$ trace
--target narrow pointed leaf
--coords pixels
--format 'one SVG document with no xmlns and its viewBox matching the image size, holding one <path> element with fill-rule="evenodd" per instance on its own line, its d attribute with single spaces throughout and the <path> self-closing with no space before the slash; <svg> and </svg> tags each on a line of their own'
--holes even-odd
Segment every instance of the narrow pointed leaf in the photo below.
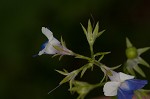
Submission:
<svg viewBox="0 0 150 99">
<path fill-rule="evenodd" d="M 94 53 L 94 57 L 101 55 L 105 55 L 110 53 L 112 52 L 99 52 L 95 54 Z"/>
<path fill-rule="evenodd" d="M 81 75 L 80 77 L 81 79 L 88 68 L 84 68 L 81 73 Z"/>
<path fill-rule="evenodd" d="M 54 70 L 63 75 L 68 75 L 68 73 L 58 70 Z"/>
<path fill-rule="evenodd" d="M 102 55 L 98 60 L 99 63 L 104 57 L 104 55 Z"/>
<path fill-rule="evenodd" d="M 82 30 L 83 28 L 84 33 L 86 36 L 87 38 L 87 32 L 84 26 L 81 24 Z"/>
<path fill-rule="evenodd" d="M 65 41 L 64 43 L 62 36 L 61 38 L 61 43 L 63 47 L 66 47 Z"/>
<path fill-rule="evenodd" d="M 99 29 L 99 23 L 98 21 L 93 32 L 94 39 L 95 38 L 97 38 L 97 36 Z"/>
<path fill-rule="evenodd" d="M 65 73 L 70 73 L 65 69 L 63 69 Z"/>
<path fill-rule="evenodd" d="M 87 31 L 88 33 L 92 34 L 92 27 L 90 19 L 88 22 L 88 26 Z"/>
<path fill-rule="evenodd" d="M 120 65 L 116 66 L 110 68 L 113 70 L 114 70 L 122 66 Z"/>
<path fill-rule="evenodd" d="M 59 56 L 59 54 L 55 54 L 51 57 L 53 58 L 57 56 Z"/>
<path fill-rule="evenodd" d="M 70 80 L 72 76 L 69 75 L 65 77 L 59 84 L 62 84 L 67 82 L 70 81 Z"/>
<path fill-rule="evenodd" d="M 141 68 L 137 65 L 138 66 L 135 66 L 133 67 L 136 72 L 138 72 L 141 76 L 146 77 L 145 74 Z"/>
<path fill-rule="evenodd" d="M 150 47 L 144 47 L 146 48 L 141 48 L 137 49 L 139 55 L 140 55 L 149 50 L 150 48 Z"/>
<path fill-rule="evenodd" d="M 133 46 L 129 39 L 126 37 L 126 44 L 127 48 L 130 47 L 132 47 Z"/>
<path fill-rule="evenodd" d="M 62 54 L 59 58 L 59 61 L 62 59 L 63 55 Z"/>
<path fill-rule="evenodd" d="M 97 38 L 98 37 L 104 33 L 106 31 L 104 30 L 103 30 L 97 34 Z"/>
</svg>

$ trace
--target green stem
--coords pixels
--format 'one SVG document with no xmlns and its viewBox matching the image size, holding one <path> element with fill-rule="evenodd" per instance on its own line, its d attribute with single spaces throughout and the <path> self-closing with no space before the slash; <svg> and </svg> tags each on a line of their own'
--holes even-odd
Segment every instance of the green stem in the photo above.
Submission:
<svg viewBox="0 0 150 99">
<path fill-rule="evenodd" d="M 94 53 L 93 48 L 93 44 L 91 44 L 90 47 L 91 54 L 91 58 L 94 59 Z"/>
</svg>

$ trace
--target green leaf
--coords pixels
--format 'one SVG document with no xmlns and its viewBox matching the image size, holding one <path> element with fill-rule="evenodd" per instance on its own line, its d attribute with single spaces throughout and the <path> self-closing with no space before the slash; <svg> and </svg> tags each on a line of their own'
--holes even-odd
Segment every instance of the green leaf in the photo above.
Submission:
<svg viewBox="0 0 150 99">
<path fill-rule="evenodd" d="M 138 72 L 141 76 L 146 77 L 145 74 L 141 68 L 137 65 L 138 66 L 135 66 L 133 67 L 136 72 Z"/>
<path fill-rule="evenodd" d="M 137 49 L 138 54 L 140 55 L 149 50 L 150 48 L 150 47 L 144 47 L 146 48 L 141 48 Z"/>
<path fill-rule="evenodd" d="M 126 37 L 126 44 L 127 48 L 130 47 L 132 47 L 133 46 L 129 39 Z"/>
</svg>

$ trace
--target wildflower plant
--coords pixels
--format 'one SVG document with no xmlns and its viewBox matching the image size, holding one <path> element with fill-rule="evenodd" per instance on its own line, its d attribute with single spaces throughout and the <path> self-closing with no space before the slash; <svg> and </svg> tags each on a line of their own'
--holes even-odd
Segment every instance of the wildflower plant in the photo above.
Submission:
<svg viewBox="0 0 150 99">
<path fill-rule="evenodd" d="M 75 58 L 82 59 L 87 61 L 87 63 L 79 68 L 70 72 L 69 73 L 66 69 L 60 70 L 55 70 L 59 73 L 65 76 L 60 82 L 58 86 L 59 86 L 65 83 L 69 83 L 69 87 L 70 86 L 68 90 L 72 93 L 76 92 L 80 95 L 76 98 L 79 99 L 85 99 L 86 95 L 92 90 L 96 88 L 103 88 L 104 95 L 107 96 L 115 96 L 119 99 L 132 99 L 133 95 L 135 95 L 138 99 L 142 99 L 143 96 L 147 95 L 150 91 L 150 90 L 145 89 L 141 89 L 149 82 L 146 80 L 141 80 L 136 78 L 138 78 L 136 75 L 135 71 L 141 75 L 141 76 L 146 77 L 146 76 L 143 70 L 137 65 L 141 64 L 149 68 L 150 66 L 140 55 L 150 49 L 150 47 L 140 48 L 138 49 L 132 45 L 132 44 L 128 38 L 126 38 L 126 44 L 127 48 L 125 52 L 127 59 L 125 63 L 125 64 L 112 67 L 107 66 L 103 63 L 101 61 L 105 56 L 106 55 L 110 53 L 111 52 L 102 52 L 94 53 L 94 51 L 93 46 L 97 38 L 102 35 L 105 30 L 101 31 L 99 31 L 99 23 L 98 21 L 95 27 L 92 26 L 90 19 L 88 22 L 87 30 L 81 23 L 81 26 L 88 42 L 91 55 L 92 56 L 87 56 L 76 53 L 66 47 L 66 45 L 62 38 L 61 37 L 61 42 L 54 38 L 53 33 L 48 29 L 44 27 L 42 27 L 42 32 L 48 39 L 48 41 L 41 46 L 41 50 L 39 51 L 38 55 L 47 54 L 53 55 L 54 56 L 58 56 L 59 54 L 60 58 L 65 55 L 68 55 Z M 89 69 L 93 70 L 93 67 L 98 67 L 103 73 L 103 74 L 100 78 L 99 82 L 95 84 L 91 84 L 87 82 L 77 80 L 77 78 L 76 78 L 79 74 L 80 78 L 82 78 L 87 70 Z M 118 68 L 120 68 L 123 67 L 122 71 L 117 73 L 115 70 Z M 53 90 L 49 92 L 50 94 Z"/>
</svg>

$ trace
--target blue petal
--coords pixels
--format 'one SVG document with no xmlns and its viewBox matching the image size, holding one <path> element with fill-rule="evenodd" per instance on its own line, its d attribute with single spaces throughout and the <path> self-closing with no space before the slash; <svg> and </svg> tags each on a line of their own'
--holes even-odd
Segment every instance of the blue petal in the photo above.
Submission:
<svg viewBox="0 0 150 99">
<path fill-rule="evenodd" d="M 121 88 L 119 88 L 117 94 L 118 99 L 132 99 L 134 92 L 130 90 L 130 91 L 125 90 Z"/>
<path fill-rule="evenodd" d="M 134 90 L 132 91 L 143 88 L 148 82 L 147 80 L 143 80 L 135 79 L 128 79 L 130 80 L 126 80 L 125 83 L 127 83 L 127 84 L 129 88 L 128 90 Z"/>
<path fill-rule="evenodd" d="M 40 50 L 43 50 L 46 46 L 48 42 L 47 40 L 46 42 L 42 44 Z"/>
</svg>

